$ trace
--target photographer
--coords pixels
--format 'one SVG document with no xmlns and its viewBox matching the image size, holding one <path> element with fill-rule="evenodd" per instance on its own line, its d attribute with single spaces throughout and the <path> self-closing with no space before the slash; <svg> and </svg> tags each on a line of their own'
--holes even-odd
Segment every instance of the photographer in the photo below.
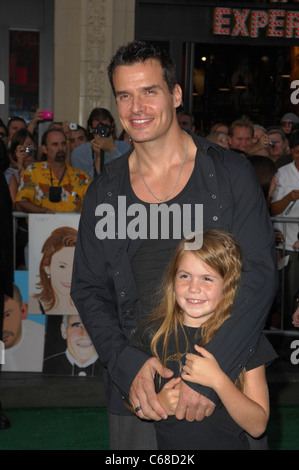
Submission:
<svg viewBox="0 0 299 470">
<path fill-rule="evenodd" d="M 90 137 L 90 141 L 83 144 L 75 148 L 72 153 L 72 165 L 84 171 L 93 179 L 101 172 L 103 165 L 119 157 L 128 151 L 132 147 L 125 141 L 116 140 L 116 133 L 115 122 L 110 112 L 103 108 L 94 108 L 88 119 L 87 124 Z"/>
<path fill-rule="evenodd" d="M 292 162 L 292 157 L 289 150 L 288 141 L 284 133 L 281 129 L 277 128 L 273 128 L 268 130 L 267 134 L 269 138 L 269 156 L 275 164 L 277 170 L 278 169 L 283 166 Z"/>
<path fill-rule="evenodd" d="M 11 158 L 14 164 L 14 170 L 9 180 L 9 188 L 13 204 L 17 193 L 20 180 L 22 177 L 26 168 L 32 163 L 36 160 L 37 152 L 37 147 L 34 139 L 31 133 L 25 128 L 22 128 L 13 135 L 11 142 Z"/>
<path fill-rule="evenodd" d="M 43 134 L 41 149 L 47 160 L 31 164 L 24 172 L 15 201 L 16 210 L 32 213 L 81 212 L 84 197 L 87 189 L 90 183 L 90 179 L 87 174 L 80 170 L 71 166 L 66 163 L 67 153 L 67 139 L 61 128 L 50 128 Z"/>
</svg>

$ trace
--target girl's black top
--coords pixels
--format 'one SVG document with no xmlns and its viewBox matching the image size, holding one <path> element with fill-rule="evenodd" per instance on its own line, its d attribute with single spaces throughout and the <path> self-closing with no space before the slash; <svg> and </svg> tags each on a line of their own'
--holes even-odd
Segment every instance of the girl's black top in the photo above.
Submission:
<svg viewBox="0 0 299 470">
<path fill-rule="evenodd" d="M 249 446 L 246 434 L 235 422 L 230 416 L 223 405 L 221 404 L 216 406 L 215 410 L 210 417 L 206 417 L 201 421 L 197 421 L 189 422 L 185 420 L 178 420 L 173 416 L 169 416 L 167 420 L 162 420 L 155 423 L 158 447 L 158 450 L 249 450 Z M 185 325 L 184 329 L 186 334 L 189 347 L 186 351 L 186 342 L 184 332 L 179 328 L 179 349 L 180 353 L 178 358 L 174 336 L 170 336 L 167 358 L 167 367 L 175 372 L 173 377 L 179 377 L 184 363 L 186 352 L 195 353 L 194 344 L 200 344 L 201 338 L 197 328 L 187 327 Z M 262 365 L 267 365 L 278 357 L 272 346 L 263 334 L 261 334 L 257 347 L 254 353 L 245 368 L 249 370 L 253 369 Z M 147 329 L 137 331 L 134 340 L 135 346 L 141 348 L 149 353 L 150 339 L 152 335 L 153 329 Z M 167 380 L 157 377 L 156 380 L 156 391 L 159 392 Z M 162 347 L 158 347 L 158 351 L 160 358 L 162 353 Z"/>
</svg>

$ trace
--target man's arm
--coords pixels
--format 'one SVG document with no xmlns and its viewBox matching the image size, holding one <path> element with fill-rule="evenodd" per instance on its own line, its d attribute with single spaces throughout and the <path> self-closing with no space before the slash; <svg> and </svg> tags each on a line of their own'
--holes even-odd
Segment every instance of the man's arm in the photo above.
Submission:
<svg viewBox="0 0 299 470">
<path fill-rule="evenodd" d="M 88 190 L 85 197 L 79 227 L 74 259 L 71 295 L 83 323 L 97 351 L 103 366 L 107 369 L 113 381 L 123 393 L 127 397 L 134 378 L 143 365 L 150 358 L 147 354 L 127 345 L 127 335 L 123 324 L 125 319 L 120 316 L 118 306 L 120 292 L 115 291 L 113 277 L 115 273 L 106 265 L 106 256 L 102 241 L 98 239 L 95 234 L 96 224 L 98 220 L 95 215 L 97 193 L 103 177 L 99 178 Z M 115 251 L 115 257 L 122 255 L 116 251 L 120 248 L 117 240 L 110 240 L 109 250 Z"/>
<path fill-rule="evenodd" d="M 215 356 L 221 368 L 230 378 L 234 382 L 254 352 L 260 333 L 263 328 L 277 289 L 278 281 L 275 253 L 274 231 L 262 191 L 259 183 L 250 163 L 245 161 L 239 165 L 236 161 L 237 169 L 226 169 L 231 172 L 230 185 L 233 194 L 234 206 L 231 227 L 226 227 L 235 237 L 240 244 L 242 253 L 242 277 L 231 315 L 224 323 L 209 343 L 204 347 Z M 212 402 L 217 403 L 218 398 L 215 392 L 210 388 L 190 383 L 182 391 L 176 413 L 178 420 L 186 417 L 190 421 L 195 419 L 200 420 L 209 415 L 213 412 Z M 215 164 L 221 164 L 216 158 Z M 219 174 L 220 178 L 225 175 L 221 175 L 222 168 Z M 192 398 L 193 405 L 189 403 Z"/>
<path fill-rule="evenodd" d="M 45 207 L 39 206 L 30 201 L 26 200 L 22 200 L 15 203 L 15 210 L 17 211 L 21 211 L 29 213 L 55 213 L 54 211 Z"/>
<path fill-rule="evenodd" d="M 274 232 L 272 224 L 260 185 L 250 163 L 246 161 L 239 171 L 232 171 L 231 185 L 234 201 L 234 210 L 231 231 L 241 246 L 242 258 L 242 277 L 231 315 L 225 322 L 214 337 L 206 347 L 216 358 L 222 369 L 234 382 L 253 353 L 260 334 L 263 328 L 276 293 L 278 284 L 277 267 L 275 255 L 275 247 Z M 202 393 L 209 397 L 202 387 Z"/>
</svg>

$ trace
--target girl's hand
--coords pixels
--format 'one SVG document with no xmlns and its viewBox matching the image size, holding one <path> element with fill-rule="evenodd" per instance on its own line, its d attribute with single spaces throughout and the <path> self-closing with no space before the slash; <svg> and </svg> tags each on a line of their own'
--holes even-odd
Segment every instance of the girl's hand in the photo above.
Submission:
<svg viewBox="0 0 299 470">
<path fill-rule="evenodd" d="M 180 377 L 174 378 L 170 380 L 166 383 L 162 389 L 158 394 L 158 399 L 168 415 L 174 415 L 175 413 L 179 397 L 180 389 L 180 385 L 181 379 Z"/>
<path fill-rule="evenodd" d="M 209 387 L 213 388 L 219 376 L 223 374 L 223 372 L 220 367 L 213 355 L 203 348 L 195 344 L 194 348 L 201 356 L 194 354 L 186 354 L 186 361 L 181 376 L 183 380 L 192 382 L 200 384 Z"/>
</svg>

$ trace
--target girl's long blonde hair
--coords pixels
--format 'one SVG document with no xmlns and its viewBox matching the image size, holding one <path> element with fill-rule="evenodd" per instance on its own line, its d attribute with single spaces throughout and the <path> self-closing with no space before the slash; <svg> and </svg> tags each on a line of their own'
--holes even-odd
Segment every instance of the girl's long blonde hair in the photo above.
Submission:
<svg viewBox="0 0 299 470">
<path fill-rule="evenodd" d="M 216 333 L 225 320 L 230 316 L 239 281 L 241 276 L 241 251 L 239 245 L 230 234 L 217 230 L 210 230 L 203 233 L 203 242 L 201 248 L 192 250 L 193 255 L 218 273 L 223 280 L 222 298 L 217 306 L 213 315 L 200 327 L 201 337 L 201 346 L 205 346 Z M 184 240 L 179 243 L 165 277 L 161 292 L 159 296 L 161 300 L 150 319 L 151 331 L 154 326 L 154 333 L 151 340 L 151 351 L 154 356 L 159 358 L 164 365 L 166 365 L 168 345 L 170 336 L 174 333 L 177 350 L 178 355 L 184 352 L 178 350 L 178 331 L 179 327 L 184 331 L 182 322 L 183 316 L 180 308 L 176 301 L 175 296 L 174 286 L 176 275 L 180 262 L 186 251 L 185 243 L 191 240 Z M 162 357 L 159 357 L 158 347 L 162 343 Z M 185 335 L 186 343 L 186 353 L 188 350 L 188 341 Z"/>
</svg>

